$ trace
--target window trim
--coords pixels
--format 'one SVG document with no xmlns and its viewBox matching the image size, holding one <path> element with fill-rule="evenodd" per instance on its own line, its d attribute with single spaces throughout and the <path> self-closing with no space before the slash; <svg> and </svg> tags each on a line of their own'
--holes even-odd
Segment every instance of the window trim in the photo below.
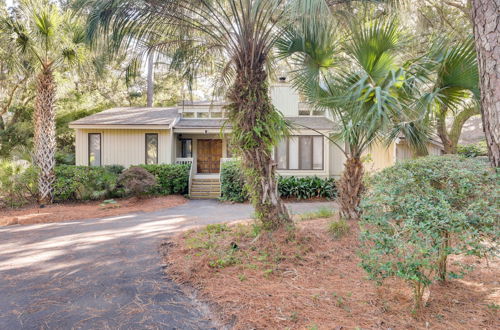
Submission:
<svg viewBox="0 0 500 330">
<path fill-rule="evenodd" d="M 102 166 L 102 133 L 98 133 L 92 132 L 93 133 L 88 133 L 88 154 L 87 156 L 88 166 L 98 166 L 98 167 Z M 90 159 L 91 153 L 91 136 L 94 135 L 99 135 L 99 156 L 100 164 L 98 165 L 91 165 Z"/>
<path fill-rule="evenodd" d="M 286 168 L 280 168 L 277 166 L 278 171 L 325 171 L 325 140 L 323 135 L 292 135 L 285 137 L 286 141 Z M 303 169 L 301 165 L 301 161 L 302 149 L 300 141 L 300 137 L 307 137 L 311 138 L 312 143 L 311 144 L 311 166 L 314 167 L 314 137 L 322 137 L 322 142 L 321 155 L 322 159 L 321 168 L 315 169 L 314 168 L 308 169 Z M 290 138 L 298 138 L 298 155 L 299 159 L 298 164 L 298 169 L 290 169 Z M 277 161 L 278 159 L 278 148 L 276 145 L 274 152 L 274 156 Z"/>
<path fill-rule="evenodd" d="M 146 133 L 145 136 L 145 164 L 148 165 L 156 165 L 158 164 L 159 156 L 159 137 L 158 133 Z M 156 158 L 155 163 L 151 164 L 148 164 L 148 136 L 156 136 Z"/>
</svg>

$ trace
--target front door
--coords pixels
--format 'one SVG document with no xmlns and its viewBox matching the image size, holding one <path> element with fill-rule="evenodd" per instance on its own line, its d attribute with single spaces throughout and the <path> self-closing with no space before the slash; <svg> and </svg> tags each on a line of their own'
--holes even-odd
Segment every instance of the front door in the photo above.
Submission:
<svg viewBox="0 0 500 330">
<path fill-rule="evenodd" d="M 222 157 L 222 139 L 198 139 L 197 142 L 197 173 L 219 173 L 220 169 L 220 160 Z"/>
</svg>

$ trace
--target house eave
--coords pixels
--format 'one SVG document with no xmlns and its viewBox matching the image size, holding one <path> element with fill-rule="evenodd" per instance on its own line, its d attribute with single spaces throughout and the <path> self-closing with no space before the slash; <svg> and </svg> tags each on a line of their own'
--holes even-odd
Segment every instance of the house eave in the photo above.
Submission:
<svg viewBox="0 0 500 330">
<path fill-rule="evenodd" d="M 135 129 L 140 130 L 149 129 L 160 130 L 171 129 L 172 125 L 173 124 L 165 125 L 131 125 L 127 124 L 117 125 L 95 125 L 75 124 L 71 124 L 70 123 L 69 128 L 76 129 L 104 129 L 108 130 L 119 129 Z"/>
</svg>

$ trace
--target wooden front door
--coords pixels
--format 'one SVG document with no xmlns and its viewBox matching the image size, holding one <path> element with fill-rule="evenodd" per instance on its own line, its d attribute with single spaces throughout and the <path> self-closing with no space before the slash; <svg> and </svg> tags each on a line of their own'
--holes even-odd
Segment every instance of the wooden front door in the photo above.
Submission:
<svg viewBox="0 0 500 330">
<path fill-rule="evenodd" d="M 220 160 L 222 157 L 222 139 L 198 139 L 197 142 L 197 173 L 220 173 Z"/>
</svg>

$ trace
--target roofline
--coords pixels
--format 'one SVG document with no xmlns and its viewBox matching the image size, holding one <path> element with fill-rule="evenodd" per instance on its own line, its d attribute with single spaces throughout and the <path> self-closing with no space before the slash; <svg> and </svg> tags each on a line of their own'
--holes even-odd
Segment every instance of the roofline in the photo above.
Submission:
<svg viewBox="0 0 500 330">
<path fill-rule="evenodd" d="M 69 124 L 69 128 L 76 129 L 171 129 L 173 124 L 164 125 L 166 124 L 157 124 L 159 125 L 151 124 L 116 124 L 118 125 L 110 124 L 103 124 L 99 125 L 93 124 L 92 125 L 88 124 Z"/>
</svg>

